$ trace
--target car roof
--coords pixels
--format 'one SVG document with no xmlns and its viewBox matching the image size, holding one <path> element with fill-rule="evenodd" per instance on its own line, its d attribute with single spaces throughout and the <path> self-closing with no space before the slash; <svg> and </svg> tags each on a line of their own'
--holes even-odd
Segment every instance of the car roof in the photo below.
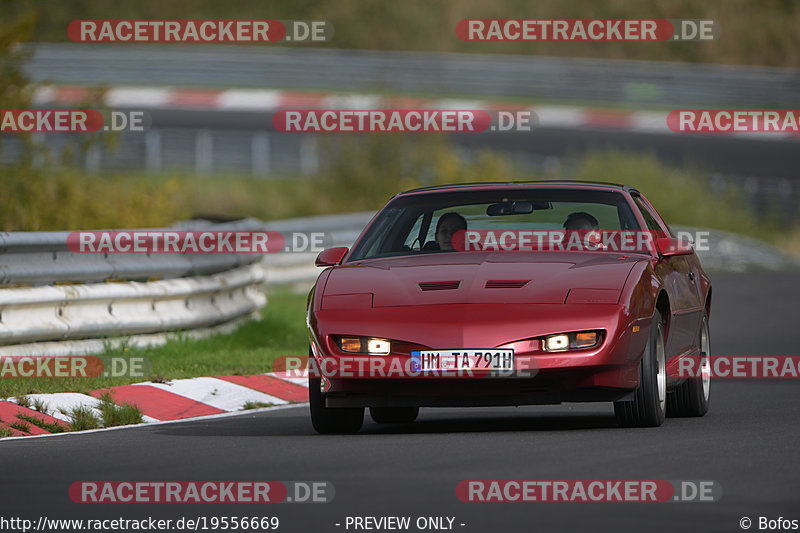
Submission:
<svg viewBox="0 0 800 533">
<path fill-rule="evenodd" d="M 636 189 L 630 186 L 615 183 L 573 180 L 546 180 L 542 181 L 525 181 L 491 182 L 460 183 L 432 186 L 413 189 L 402 192 L 396 196 L 412 195 L 440 191 L 471 191 L 485 189 L 501 189 L 506 188 L 511 189 L 534 188 L 538 187 L 545 188 L 565 188 L 603 190 L 614 190 L 638 193 Z"/>
</svg>

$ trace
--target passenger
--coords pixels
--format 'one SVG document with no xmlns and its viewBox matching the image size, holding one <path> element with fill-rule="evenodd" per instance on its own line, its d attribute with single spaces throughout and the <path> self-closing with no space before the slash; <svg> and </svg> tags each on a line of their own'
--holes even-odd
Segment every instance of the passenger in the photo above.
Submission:
<svg viewBox="0 0 800 533">
<path fill-rule="evenodd" d="M 599 230 L 599 224 L 596 218 L 590 214 L 585 212 L 574 212 L 569 214 L 563 226 L 566 231 L 595 231 Z"/>
<path fill-rule="evenodd" d="M 599 224 L 596 218 L 590 214 L 585 212 L 575 212 L 569 214 L 563 226 L 566 232 L 578 231 L 583 232 L 595 232 L 599 230 Z M 588 241 L 584 243 L 588 250 L 602 250 L 607 248 L 600 242 L 601 238 L 599 234 L 585 234 L 584 237 Z"/>
</svg>

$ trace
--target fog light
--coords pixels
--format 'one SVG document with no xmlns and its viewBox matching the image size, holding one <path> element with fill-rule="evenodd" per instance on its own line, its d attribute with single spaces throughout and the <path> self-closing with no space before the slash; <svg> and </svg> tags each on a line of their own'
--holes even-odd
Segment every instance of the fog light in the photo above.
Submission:
<svg viewBox="0 0 800 533">
<path fill-rule="evenodd" d="M 570 348 L 584 348 L 594 346 L 597 342 L 597 332 L 581 332 L 576 334 L 575 335 L 575 340 L 570 344 Z"/>
<path fill-rule="evenodd" d="M 362 352 L 361 343 L 361 338 L 357 337 L 342 337 L 339 341 L 340 348 L 344 351 L 349 352 Z"/>
<path fill-rule="evenodd" d="M 386 355 L 390 353 L 390 342 L 386 340 L 382 339 L 369 339 L 367 343 L 367 351 L 372 354 Z"/>
<path fill-rule="evenodd" d="M 567 350 L 569 346 L 569 339 L 568 335 L 564 334 L 556 335 L 549 336 L 545 338 L 545 349 L 548 351 L 560 351 Z"/>
</svg>

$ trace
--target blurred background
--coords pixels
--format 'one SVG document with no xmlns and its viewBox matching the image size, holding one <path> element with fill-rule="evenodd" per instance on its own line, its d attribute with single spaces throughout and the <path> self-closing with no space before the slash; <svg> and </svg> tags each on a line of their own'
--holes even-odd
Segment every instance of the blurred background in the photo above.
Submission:
<svg viewBox="0 0 800 533">
<path fill-rule="evenodd" d="M 800 254 L 800 137 L 767 135 L 696 135 L 671 133 L 663 118 L 672 109 L 793 109 L 800 98 L 800 4 L 791 0 L 743 1 L 658 0 L 622 1 L 499 0 L 489 4 L 475 0 L 381 2 L 373 0 L 240 1 L 228 3 L 188 0 L 173 4 L 152 0 L 125 4 L 86 0 L 63 0 L 57 3 L 5 0 L 0 5 L 0 109 L 81 107 L 146 111 L 151 121 L 145 131 L 110 134 L 0 134 L 1 221 L 3 231 L 157 226 L 199 215 L 221 219 L 251 216 L 264 220 L 376 210 L 399 190 L 440 183 L 568 178 L 617 182 L 638 186 L 672 224 L 732 231 L 766 240 L 790 254 Z M 274 130 L 271 115 L 281 107 L 359 107 L 383 101 L 410 107 L 437 107 L 437 103 L 533 109 L 541 121 L 534 132 L 470 134 L 285 134 Z M 327 19 L 336 30 L 333 39 L 323 44 L 255 45 L 78 44 L 68 41 L 65 28 L 73 19 L 207 19 Z M 711 42 L 593 43 L 533 42 L 461 42 L 453 28 L 461 18 L 686 18 L 719 20 L 723 37 Z"/>
</svg>

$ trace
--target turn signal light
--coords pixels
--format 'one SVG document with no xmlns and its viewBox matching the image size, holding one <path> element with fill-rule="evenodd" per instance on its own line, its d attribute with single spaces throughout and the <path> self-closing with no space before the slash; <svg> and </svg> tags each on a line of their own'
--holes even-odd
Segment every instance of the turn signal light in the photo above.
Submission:
<svg viewBox="0 0 800 533">
<path fill-rule="evenodd" d="M 336 340 L 339 347 L 342 351 L 352 353 L 365 353 L 373 355 L 388 355 L 391 351 L 391 342 L 385 339 L 365 337 L 338 337 Z"/>
<path fill-rule="evenodd" d="M 570 345 L 571 348 L 584 348 L 594 346 L 597 342 L 597 333 L 592 331 L 593 332 L 581 332 L 575 334 L 575 339 Z"/>
<path fill-rule="evenodd" d="M 342 337 L 339 341 L 339 345 L 342 351 L 351 352 L 361 352 L 361 337 Z"/>
</svg>

